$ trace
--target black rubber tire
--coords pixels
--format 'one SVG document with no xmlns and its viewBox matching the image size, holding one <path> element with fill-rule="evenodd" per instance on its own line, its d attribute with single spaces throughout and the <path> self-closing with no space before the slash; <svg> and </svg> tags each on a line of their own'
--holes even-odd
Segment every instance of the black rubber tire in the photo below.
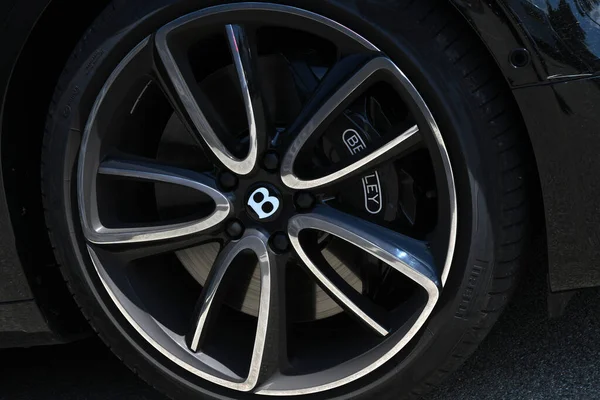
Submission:
<svg viewBox="0 0 600 400">
<path fill-rule="evenodd" d="M 524 128 L 510 91 L 490 56 L 466 23 L 445 0 L 279 0 L 274 2 L 294 5 L 332 18 L 364 36 L 384 51 L 399 65 L 420 91 L 439 124 L 451 157 L 458 191 L 459 229 L 458 243 L 451 273 L 439 303 L 426 326 L 412 344 L 410 354 L 403 352 L 374 373 L 347 386 L 308 398 L 369 398 L 384 399 L 417 398 L 438 384 L 470 355 L 488 332 L 506 304 L 514 287 L 528 231 L 528 177 L 526 165 L 531 158 Z M 83 313 L 104 341 L 133 371 L 155 387 L 175 399 L 208 398 L 250 398 L 201 381 L 175 366 L 143 342 L 117 311 L 93 271 L 81 234 L 76 209 L 74 176 L 80 138 L 89 112 L 102 84 L 123 56 L 146 36 L 163 24 L 185 13 L 222 2 L 217 0 L 115 0 L 98 18 L 84 36 L 66 65 L 57 87 L 47 121 L 42 158 L 42 185 L 49 233 L 65 278 Z"/>
</svg>

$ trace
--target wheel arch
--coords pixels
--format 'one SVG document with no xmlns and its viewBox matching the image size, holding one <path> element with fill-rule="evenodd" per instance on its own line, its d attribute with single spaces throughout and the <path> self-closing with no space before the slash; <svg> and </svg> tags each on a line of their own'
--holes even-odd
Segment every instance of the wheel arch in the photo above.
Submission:
<svg viewBox="0 0 600 400">
<path fill-rule="evenodd" d="M 74 0 L 35 0 L 30 2 L 16 2 L 7 14 L 3 36 L 9 39 L 4 42 L 3 50 L 7 56 L 0 72 L 0 88 L 1 92 L 0 117 L 1 182 L 6 197 L 5 204 L 10 222 L 6 225 L 14 239 L 10 246 L 15 261 L 3 266 L 3 270 L 15 276 L 26 277 L 21 284 L 28 300 L 35 299 L 38 307 L 33 307 L 29 317 L 40 321 L 33 330 L 54 332 L 41 341 L 46 343 L 65 340 L 81 335 L 89 330 L 68 291 L 57 266 L 45 227 L 40 184 L 40 156 L 45 120 L 55 87 L 65 63 L 79 39 L 101 10 L 108 4 L 108 0 L 97 0 L 82 2 Z M 23 334 L 23 340 L 18 337 L 11 341 L 12 345 L 30 344 Z M 0 332 L 15 328 L 0 326 Z"/>
<path fill-rule="evenodd" d="M 527 129 L 537 175 L 538 209 L 541 233 L 544 239 L 538 252 L 542 253 L 547 265 L 549 289 L 552 293 L 600 286 L 600 251 L 598 247 L 600 213 L 597 206 L 597 199 L 600 194 L 595 173 L 600 167 L 600 161 L 597 156 L 600 146 L 600 138 L 593 133 L 600 130 L 597 108 L 600 98 L 600 55 L 598 19 L 591 5 L 575 0 L 567 0 L 556 3 L 532 2 L 528 0 L 498 0 L 491 2 L 475 0 L 449 0 L 463 16 L 491 53 L 511 88 Z M 516 66 L 512 57 L 520 48 L 527 51 L 529 62 Z"/>
<path fill-rule="evenodd" d="M 75 305 L 67 291 L 55 261 L 45 228 L 39 181 L 40 160 L 39 156 L 46 113 L 52 101 L 52 94 L 66 61 L 79 40 L 109 0 L 93 0 L 82 2 L 75 0 L 37 0 L 33 2 L 17 2 L 8 15 L 11 20 L 24 21 L 16 36 L 12 38 L 15 56 L 9 60 L 11 64 L 6 86 L 0 88 L 3 92 L 1 130 L 2 170 L 11 224 L 21 265 L 16 264 L 11 268 L 24 269 L 32 292 L 50 326 L 59 331 L 80 332 L 85 326 Z M 517 28 L 506 9 L 494 2 L 490 4 L 477 1 L 445 0 L 453 4 L 485 45 L 511 87 L 539 82 L 541 77 L 538 71 L 539 63 L 534 60 L 523 68 L 515 68 L 510 62 L 510 52 L 517 48 L 529 48 L 527 36 Z M 545 229 L 543 215 L 538 224 L 541 230 Z M 497 30 L 485 28 L 484 24 L 489 24 Z M 23 94 L 36 94 L 29 97 Z"/>
</svg>

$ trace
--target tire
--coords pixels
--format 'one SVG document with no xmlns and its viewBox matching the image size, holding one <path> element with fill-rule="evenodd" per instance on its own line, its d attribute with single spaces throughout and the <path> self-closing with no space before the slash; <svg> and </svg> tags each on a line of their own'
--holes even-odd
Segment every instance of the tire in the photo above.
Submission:
<svg viewBox="0 0 600 400">
<path fill-rule="evenodd" d="M 478 39 L 447 2 L 434 0 L 388 1 L 282 0 L 275 2 L 299 7 L 334 20 L 360 34 L 385 52 L 410 79 L 425 101 L 439 125 L 449 156 L 455 180 L 458 211 L 457 239 L 450 273 L 433 312 L 410 344 L 382 366 L 362 378 L 328 391 L 301 396 L 305 398 L 373 398 L 377 399 L 418 398 L 439 384 L 469 356 L 490 330 L 507 303 L 514 288 L 529 228 L 527 191 L 528 181 L 527 164 L 530 158 L 525 131 L 511 94 L 492 59 Z M 240 393 L 206 381 L 179 367 L 147 343 L 119 312 L 97 274 L 85 244 L 77 204 L 78 160 L 81 136 L 97 96 L 108 77 L 123 58 L 148 35 L 177 17 L 221 3 L 209 0 L 114 0 L 87 31 L 70 58 L 57 85 L 47 122 L 42 155 L 42 184 L 48 229 L 62 273 L 83 313 L 101 338 L 124 363 L 149 384 L 174 399 L 193 399 L 258 398 L 262 396 Z"/>
</svg>

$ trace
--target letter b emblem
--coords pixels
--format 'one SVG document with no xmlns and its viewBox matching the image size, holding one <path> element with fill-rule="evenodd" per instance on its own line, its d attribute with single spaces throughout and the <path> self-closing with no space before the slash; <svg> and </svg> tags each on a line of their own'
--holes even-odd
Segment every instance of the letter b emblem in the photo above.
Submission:
<svg viewBox="0 0 600 400">
<path fill-rule="evenodd" d="M 250 196 L 247 203 L 258 216 L 259 219 L 265 219 L 271 216 L 276 213 L 280 205 L 280 202 L 278 198 L 274 196 L 271 196 L 269 190 L 263 187 L 260 187 L 253 192 Z"/>
</svg>

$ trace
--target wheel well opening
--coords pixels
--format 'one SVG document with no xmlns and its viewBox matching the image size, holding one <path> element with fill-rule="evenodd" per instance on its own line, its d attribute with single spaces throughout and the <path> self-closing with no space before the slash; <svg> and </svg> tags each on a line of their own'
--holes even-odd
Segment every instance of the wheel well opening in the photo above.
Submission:
<svg viewBox="0 0 600 400">
<path fill-rule="evenodd" d="M 58 268 L 46 230 L 40 184 L 41 149 L 46 117 L 58 79 L 70 54 L 85 31 L 109 1 L 99 0 L 82 2 L 75 0 L 54 0 L 48 4 L 31 31 L 14 67 L 6 95 L 2 125 L 1 159 L 5 190 L 18 253 L 33 292 L 52 329 L 63 335 L 77 334 L 88 329 L 68 291 Z"/>
<path fill-rule="evenodd" d="M 5 188 L 19 255 L 35 295 L 51 324 L 57 328 L 63 328 L 71 332 L 85 329 L 85 325 L 66 287 L 59 270 L 46 231 L 40 185 L 40 156 L 45 120 L 56 84 L 70 54 L 95 18 L 110 1 L 98 0 L 82 2 L 75 0 L 54 0 L 46 8 L 33 29 L 16 63 L 7 94 L 2 125 L 2 168 Z M 545 223 L 539 177 L 530 140 L 527 134 L 527 148 L 531 163 L 530 194 L 533 228 L 532 236 L 544 237 L 540 244 L 536 241 L 534 252 L 546 254 Z M 482 50 L 491 55 L 482 41 Z M 462 22 L 472 29 L 464 19 Z M 547 268 L 547 261 L 543 268 Z"/>
<path fill-rule="evenodd" d="M 521 257 L 523 267 L 521 272 L 522 282 L 516 286 L 516 291 L 525 290 L 524 285 L 534 282 L 537 287 L 547 285 L 546 279 L 549 271 L 545 209 L 539 171 L 531 138 L 520 107 L 512 91 L 509 78 L 503 72 L 502 61 L 496 58 L 476 29 L 461 12 L 459 7 L 450 7 L 456 16 L 455 20 L 460 21 L 464 29 L 468 31 L 480 46 L 481 50 L 489 57 L 498 75 L 503 77 L 506 90 L 511 93 L 507 96 L 513 104 L 514 115 L 518 116 L 522 134 L 521 140 L 522 153 L 526 163 L 524 167 L 527 197 L 528 201 L 528 216 L 530 220 L 530 228 L 526 235 L 528 235 L 526 248 Z M 532 62 L 528 50 L 524 48 L 516 48 L 511 51 L 507 61 L 511 63 L 511 68 L 521 68 L 529 66 Z"/>
</svg>

